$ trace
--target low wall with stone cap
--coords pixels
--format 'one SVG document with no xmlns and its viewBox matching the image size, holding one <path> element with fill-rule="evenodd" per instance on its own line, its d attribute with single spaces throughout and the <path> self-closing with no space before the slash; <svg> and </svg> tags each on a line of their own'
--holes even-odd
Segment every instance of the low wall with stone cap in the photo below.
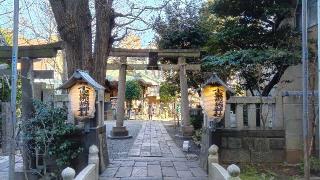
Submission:
<svg viewBox="0 0 320 180">
<path fill-rule="evenodd" d="M 97 147 L 98 146 L 92 145 L 89 149 L 88 165 L 76 176 L 75 177 L 76 173 L 75 170 L 72 168 L 68 167 L 63 170 L 61 174 L 63 180 L 98 180 L 99 178 L 99 158 L 98 153 L 99 151 Z"/>
<path fill-rule="evenodd" d="M 221 137 L 220 144 L 216 144 L 220 146 L 219 153 L 220 162 L 225 163 L 233 163 L 237 162 L 242 163 L 251 163 L 249 162 L 258 163 L 277 163 L 285 161 L 285 155 L 286 151 L 285 146 L 285 130 L 244 130 L 232 129 L 220 129 L 213 133 L 213 136 L 217 136 Z"/>
<path fill-rule="evenodd" d="M 208 153 L 209 153 L 208 160 L 208 175 L 209 173 L 208 179 L 211 180 L 240 180 L 240 176 L 239 178 L 240 173 L 240 169 L 237 165 L 233 164 L 229 165 L 227 169 L 226 169 L 220 165 L 219 164 L 219 157 L 218 150 L 219 150 L 218 146 L 214 145 L 213 145 L 209 148 Z"/>
</svg>

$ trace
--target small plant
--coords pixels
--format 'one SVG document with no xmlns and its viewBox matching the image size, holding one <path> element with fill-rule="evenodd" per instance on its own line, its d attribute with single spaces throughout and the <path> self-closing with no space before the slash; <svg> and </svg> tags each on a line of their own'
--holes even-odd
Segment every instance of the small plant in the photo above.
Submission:
<svg viewBox="0 0 320 180">
<path fill-rule="evenodd" d="M 310 169 L 311 173 L 316 174 L 318 174 L 316 175 L 320 174 L 320 159 L 314 156 L 311 156 L 309 160 L 310 162 Z M 304 164 L 303 162 L 299 164 L 299 170 L 302 175 L 304 172 Z"/>
<path fill-rule="evenodd" d="M 197 146 L 200 146 L 201 143 L 202 129 L 199 129 L 195 130 L 195 131 L 192 137 L 192 138 L 194 142 Z"/>
<path fill-rule="evenodd" d="M 53 174 L 51 173 L 57 173 L 64 168 L 71 165 L 71 161 L 77 157 L 82 150 L 80 143 L 76 141 L 69 138 L 80 130 L 71 124 L 66 124 L 67 114 L 66 110 L 61 108 L 55 108 L 49 105 L 45 104 L 40 101 L 33 101 L 34 108 L 33 117 L 22 124 L 23 136 L 27 151 L 28 155 L 34 157 L 40 161 L 40 167 L 37 163 L 37 167 L 38 172 L 44 179 Z M 52 159 L 54 159 L 56 164 L 58 167 L 58 172 L 48 172 L 48 166 L 52 164 Z"/>
<path fill-rule="evenodd" d="M 240 177 L 241 179 L 250 180 L 273 180 L 275 179 L 275 175 L 274 173 L 270 171 L 263 173 L 258 171 L 257 168 L 251 165 L 246 165 L 242 170 L 241 175 L 240 173 Z"/>
<path fill-rule="evenodd" d="M 190 117 L 190 121 L 193 126 L 195 130 L 200 129 L 202 128 L 203 118 L 203 116 L 201 115 L 194 115 Z"/>
</svg>

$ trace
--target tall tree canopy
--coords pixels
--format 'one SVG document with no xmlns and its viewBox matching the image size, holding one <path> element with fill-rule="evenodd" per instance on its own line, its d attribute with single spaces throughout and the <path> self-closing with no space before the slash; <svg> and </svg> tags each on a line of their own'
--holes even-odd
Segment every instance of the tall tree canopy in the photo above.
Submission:
<svg viewBox="0 0 320 180">
<path fill-rule="evenodd" d="M 166 82 L 165 82 L 160 85 L 159 95 L 160 93 L 160 100 L 165 103 L 169 103 L 173 101 L 176 97 L 176 93 L 178 92 L 178 88 L 173 84 Z"/>
<path fill-rule="evenodd" d="M 156 37 L 156 41 L 158 48 L 163 49 L 199 49 L 204 46 L 207 41 L 208 35 L 208 31 L 202 27 L 201 21 L 201 17 L 199 15 L 199 11 L 201 7 L 201 1 L 197 0 L 174 0 L 167 4 L 163 16 L 159 16 L 154 23 L 154 29 L 157 33 Z M 197 88 L 202 83 L 198 83 L 203 79 L 201 72 L 195 71 L 187 71 L 188 83 L 189 87 L 193 87 Z M 179 74 L 166 73 L 166 79 L 174 84 L 179 85 Z M 164 59 L 161 63 L 177 63 L 177 59 Z M 189 63 L 198 63 L 201 61 L 198 59 L 190 58 L 186 60 Z"/>
<path fill-rule="evenodd" d="M 126 87 L 125 96 L 127 101 L 128 101 L 130 105 L 131 107 L 132 100 L 137 100 L 141 98 L 142 96 L 143 91 L 141 86 L 138 81 L 134 80 L 130 80 L 132 81 L 127 81 L 126 83 Z"/>
<path fill-rule="evenodd" d="M 291 65 L 299 63 L 299 41 L 298 34 L 294 28 L 295 5 L 289 0 L 278 1 L 276 0 L 265 0 L 261 1 L 247 0 L 215 0 L 205 6 L 202 14 L 204 26 L 212 33 L 206 45 L 206 51 L 216 55 L 205 57 L 203 64 L 204 70 L 216 71 L 225 79 L 230 79 L 236 76 L 240 78 L 240 88 L 244 90 L 250 90 L 253 95 L 257 95 L 268 96 L 273 87 L 278 83 L 285 70 Z"/>
</svg>

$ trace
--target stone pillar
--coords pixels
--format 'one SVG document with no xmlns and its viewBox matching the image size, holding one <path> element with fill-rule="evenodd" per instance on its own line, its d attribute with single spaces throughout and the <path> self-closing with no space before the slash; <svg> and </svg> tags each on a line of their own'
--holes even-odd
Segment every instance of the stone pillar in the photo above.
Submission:
<svg viewBox="0 0 320 180">
<path fill-rule="evenodd" d="M 190 125 L 189 103 L 188 96 L 188 87 L 187 83 L 186 66 L 186 61 L 185 57 L 179 57 L 178 60 L 179 67 L 180 69 L 179 74 L 180 78 L 180 82 L 181 100 L 181 120 L 182 118 L 181 128 L 182 136 L 191 136 L 194 129 L 193 129 L 192 125 Z"/>
<path fill-rule="evenodd" d="M 237 104 L 236 109 L 236 117 L 237 125 L 237 129 L 242 129 L 243 127 L 243 104 Z"/>
<path fill-rule="evenodd" d="M 65 168 L 61 173 L 62 179 L 65 180 L 74 180 L 76 174 L 75 170 L 69 167 Z"/>
<path fill-rule="evenodd" d="M 214 143 L 213 146 L 212 144 L 208 150 L 208 155 L 209 153 L 208 160 L 208 164 L 210 165 L 212 163 L 219 163 L 219 159 L 218 150 L 219 150 L 218 145 L 217 147 Z"/>
<path fill-rule="evenodd" d="M 230 175 L 229 180 L 241 180 L 240 177 L 240 169 L 237 165 L 233 164 L 232 164 L 228 166 L 227 169 L 227 170 L 229 174 Z"/>
<path fill-rule="evenodd" d="M 126 80 L 126 67 L 127 69 L 126 61 L 127 57 L 121 57 L 120 60 L 121 65 L 120 66 L 119 70 L 118 89 L 117 104 L 116 125 L 117 126 L 113 127 L 110 138 L 128 138 L 130 137 L 128 131 L 125 126 L 123 126 L 124 117 L 125 113 L 125 100 Z"/>
<path fill-rule="evenodd" d="M 249 104 L 248 107 L 248 124 L 249 128 L 256 128 L 256 104 Z"/>
<path fill-rule="evenodd" d="M 1 110 L 2 128 L 2 151 L 3 155 L 9 155 L 10 151 L 10 142 L 12 135 L 12 130 L 11 132 L 12 127 L 11 114 L 10 102 L 1 102 Z"/>
<path fill-rule="evenodd" d="M 95 164 L 95 176 L 94 180 L 98 180 L 99 176 L 99 154 L 98 156 L 99 151 L 97 146 L 95 145 L 91 145 L 89 149 L 88 162 L 88 164 Z"/>
<path fill-rule="evenodd" d="M 34 78 L 33 71 L 33 60 L 29 58 L 26 57 L 21 59 L 21 74 L 23 78 L 21 79 L 22 83 L 22 121 L 23 125 L 26 121 L 32 117 L 33 107 L 33 97 L 34 99 L 33 82 Z M 27 163 L 31 161 L 31 164 L 34 164 L 32 160 L 32 158 L 28 158 L 28 149 L 25 147 L 28 147 L 27 141 L 22 141 L 24 142 L 20 142 L 25 145 L 22 147 L 22 151 L 23 163 L 25 169 L 27 170 L 30 168 L 34 168 L 32 167 L 28 167 L 31 166 Z"/>
</svg>

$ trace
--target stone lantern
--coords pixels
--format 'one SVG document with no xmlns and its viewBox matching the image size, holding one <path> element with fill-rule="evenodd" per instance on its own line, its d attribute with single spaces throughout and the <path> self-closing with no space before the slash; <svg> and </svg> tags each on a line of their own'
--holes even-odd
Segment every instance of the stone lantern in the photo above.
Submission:
<svg viewBox="0 0 320 180">
<path fill-rule="evenodd" d="M 217 75 L 215 72 L 201 87 L 201 105 L 203 109 L 204 117 L 203 129 L 202 134 L 201 142 L 200 163 L 201 167 L 207 170 L 208 164 L 208 150 L 211 144 L 216 144 L 220 145 L 219 135 L 215 133 L 217 123 L 219 123 L 224 116 L 226 102 L 230 95 L 234 94 L 233 90 L 226 85 Z"/>
<path fill-rule="evenodd" d="M 201 87 L 201 103 L 205 116 L 206 114 L 206 119 L 207 123 L 211 124 L 220 122 L 224 115 L 227 98 L 228 97 L 232 94 L 233 94 L 233 90 L 228 87 L 217 75 L 215 72 Z"/>
<path fill-rule="evenodd" d="M 106 127 L 104 124 L 104 92 L 105 88 L 94 80 L 87 72 L 80 70 L 76 70 L 72 76 L 63 84 L 58 88 L 67 90 L 68 94 L 69 103 L 68 110 L 68 122 L 76 124 L 80 128 L 84 130 L 80 138 L 85 151 L 88 151 L 89 147 L 94 144 L 99 148 L 99 158 L 101 159 L 100 164 L 101 169 L 104 169 L 108 161 L 108 157 L 104 155 L 107 154 L 106 143 Z"/>
</svg>

